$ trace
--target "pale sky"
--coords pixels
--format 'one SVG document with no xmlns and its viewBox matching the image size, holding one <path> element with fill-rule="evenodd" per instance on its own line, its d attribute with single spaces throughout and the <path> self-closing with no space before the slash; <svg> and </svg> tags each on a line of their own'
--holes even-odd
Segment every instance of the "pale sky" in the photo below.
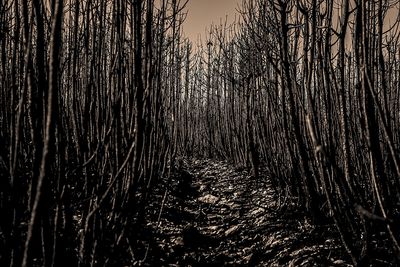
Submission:
<svg viewBox="0 0 400 267">
<path fill-rule="evenodd" d="M 205 29 L 208 28 L 209 29 L 212 23 L 219 25 L 221 20 L 224 22 L 226 17 L 228 18 L 228 24 L 234 20 L 235 18 L 236 9 L 242 0 L 189 0 L 187 4 L 187 12 L 188 12 L 186 20 L 184 23 L 183 28 L 185 34 L 193 43 L 197 43 L 200 34 L 204 42 L 205 36 Z"/>
</svg>

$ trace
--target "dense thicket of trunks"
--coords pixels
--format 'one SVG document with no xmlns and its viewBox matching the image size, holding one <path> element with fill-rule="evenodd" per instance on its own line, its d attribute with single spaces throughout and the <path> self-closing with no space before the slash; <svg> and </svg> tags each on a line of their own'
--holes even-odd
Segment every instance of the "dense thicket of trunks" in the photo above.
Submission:
<svg viewBox="0 0 400 267">
<path fill-rule="evenodd" d="M 173 135 L 178 125 L 172 121 L 177 112 L 174 100 L 182 86 L 180 63 L 190 51 L 189 42 L 181 37 L 181 25 L 184 17 L 183 8 L 186 2 L 177 0 L 92 1 L 70 0 L 59 1 L 24 0 L 0 1 L 1 90 L 0 95 L 1 107 L 0 132 L 1 148 L 0 157 L 1 185 L 0 206 L 1 226 L 1 266 L 38 266 L 81 265 L 125 264 L 134 259 L 129 249 L 135 246 L 136 235 L 140 230 L 149 193 L 153 184 L 166 175 L 166 165 L 172 166 L 176 155 Z"/>
<path fill-rule="evenodd" d="M 167 178 L 178 156 L 191 156 L 230 160 L 233 164 L 249 168 L 256 179 L 270 179 L 282 205 L 296 204 L 315 224 L 334 223 L 343 245 L 354 264 L 365 264 L 381 246 L 387 248 L 385 259 L 399 260 L 400 178 L 400 23 L 398 15 L 399 1 L 333 0 L 247 0 L 239 7 L 240 17 L 235 25 L 212 26 L 206 41 L 193 54 L 190 42 L 183 37 L 181 26 L 185 17 L 183 0 L 93 0 L 89 1 L 73 0 L 0 0 L 0 7 L 0 227 L 0 265 L 11 266 L 105 265 L 128 264 L 138 259 L 135 253 L 137 236 L 140 232 L 152 187 L 162 178 Z"/>
<path fill-rule="evenodd" d="M 326 1 L 314 0 L 248 0 L 240 6 L 240 17 L 234 26 L 220 25 L 212 27 L 192 71 L 189 105 L 181 115 L 181 121 L 189 121 L 189 127 L 181 128 L 182 150 L 188 154 L 227 159 L 238 165 L 250 168 L 254 176 L 259 176 L 259 168 L 265 166 L 277 192 L 285 203 L 288 195 L 296 201 L 299 207 L 304 208 L 315 223 L 334 222 L 347 253 L 355 264 L 367 262 L 377 247 L 389 246 L 392 250 L 382 258 L 394 259 L 399 257 L 399 246 L 400 118 L 399 20 L 398 15 L 399 1 L 330 0 Z"/>
</svg>

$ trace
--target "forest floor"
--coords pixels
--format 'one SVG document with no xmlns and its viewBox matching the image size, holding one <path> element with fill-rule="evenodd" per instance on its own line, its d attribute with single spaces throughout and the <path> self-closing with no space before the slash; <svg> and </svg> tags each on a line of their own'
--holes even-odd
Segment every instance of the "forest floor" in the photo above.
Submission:
<svg viewBox="0 0 400 267">
<path fill-rule="evenodd" d="M 311 224 L 305 216 L 294 209 L 289 200 L 285 204 L 279 205 L 277 196 L 267 178 L 254 180 L 245 170 L 236 169 L 225 162 L 203 160 L 185 161 L 181 170 L 167 183 L 156 191 L 155 198 L 148 215 L 148 221 L 141 241 L 142 247 L 141 258 L 136 260 L 133 265 L 152 266 L 349 266 L 333 225 L 316 226 Z"/>
</svg>

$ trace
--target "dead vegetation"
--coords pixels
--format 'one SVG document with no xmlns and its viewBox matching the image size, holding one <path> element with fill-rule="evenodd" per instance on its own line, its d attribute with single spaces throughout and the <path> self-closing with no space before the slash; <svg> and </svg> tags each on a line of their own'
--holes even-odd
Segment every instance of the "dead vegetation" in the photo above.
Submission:
<svg viewBox="0 0 400 267">
<path fill-rule="evenodd" d="M 246 171 L 238 171 L 226 162 L 203 160 L 188 160 L 183 167 L 184 175 L 180 173 L 172 179 L 172 186 L 167 188 L 168 192 L 159 221 L 157 220 L 160 209 L 160 205 L 150 206 L 147 226 L 151 234 L 143 236 L 142 245 L 148 249 L 142 259 L 138 259 L 134 264 L 148 266 L 160 265 L 165 266 L 317 266 L 351 266 L 340 244 L 339 237 L 333 225 L 329 224 L 321 226 L 312 225 L 305 215 L 287 205 L 284 211 L 278 206 L 277 197 L 266 177 L 256 180 Z M 191 175 L 187 181 L 188 185 L 179 182 L 182 176 Z M 191 193 L 182 195 L 182 189 Z"/>
<path fill-rule="evenodd" d="M 238 20 L 232 25 L 212 25 L 204 42 L 195 47 L 181 32 L 186 10 L 184 0 L 0 0 L 0 266 L 120 266 L 126 264 L 164 264 L 193 265 L 197 264 L 266 265 L 371 265 L 398 266 L 400 262 L 400 55 L 399 0 L 245 0 L 238 8 Z"/>
</svg>

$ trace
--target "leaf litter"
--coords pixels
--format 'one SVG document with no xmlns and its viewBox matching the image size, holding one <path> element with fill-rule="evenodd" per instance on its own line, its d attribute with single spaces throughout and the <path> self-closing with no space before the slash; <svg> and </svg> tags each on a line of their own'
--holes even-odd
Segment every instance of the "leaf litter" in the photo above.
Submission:
<svg viewBox="0 0 400 267">
<path fill-rule="evenodd" d="M 142 240 L 142 245 L 147 247 L 146 253 L 131 264 L 145 266 L 351 266 L 339 241 L 339 237 L 333 225 L 314 226 L 310 224 L 307 218 L 292 205 L 287 205 L 284 209 L 279 206 L 276 195 L 266 176 L 256 180 L 245 170 L 237 169 L 225 162 L 218 161 L 187 159 L 184 165 L 177 171 L 168 183 L 154 191 L 151 207 L 153 212 L 148 212 L 147 221 L 151 234 Z M 161 197 L 166 188 L 168 192 L 160 218 L 157 213 L 161 208 Z"/>
</svg>

